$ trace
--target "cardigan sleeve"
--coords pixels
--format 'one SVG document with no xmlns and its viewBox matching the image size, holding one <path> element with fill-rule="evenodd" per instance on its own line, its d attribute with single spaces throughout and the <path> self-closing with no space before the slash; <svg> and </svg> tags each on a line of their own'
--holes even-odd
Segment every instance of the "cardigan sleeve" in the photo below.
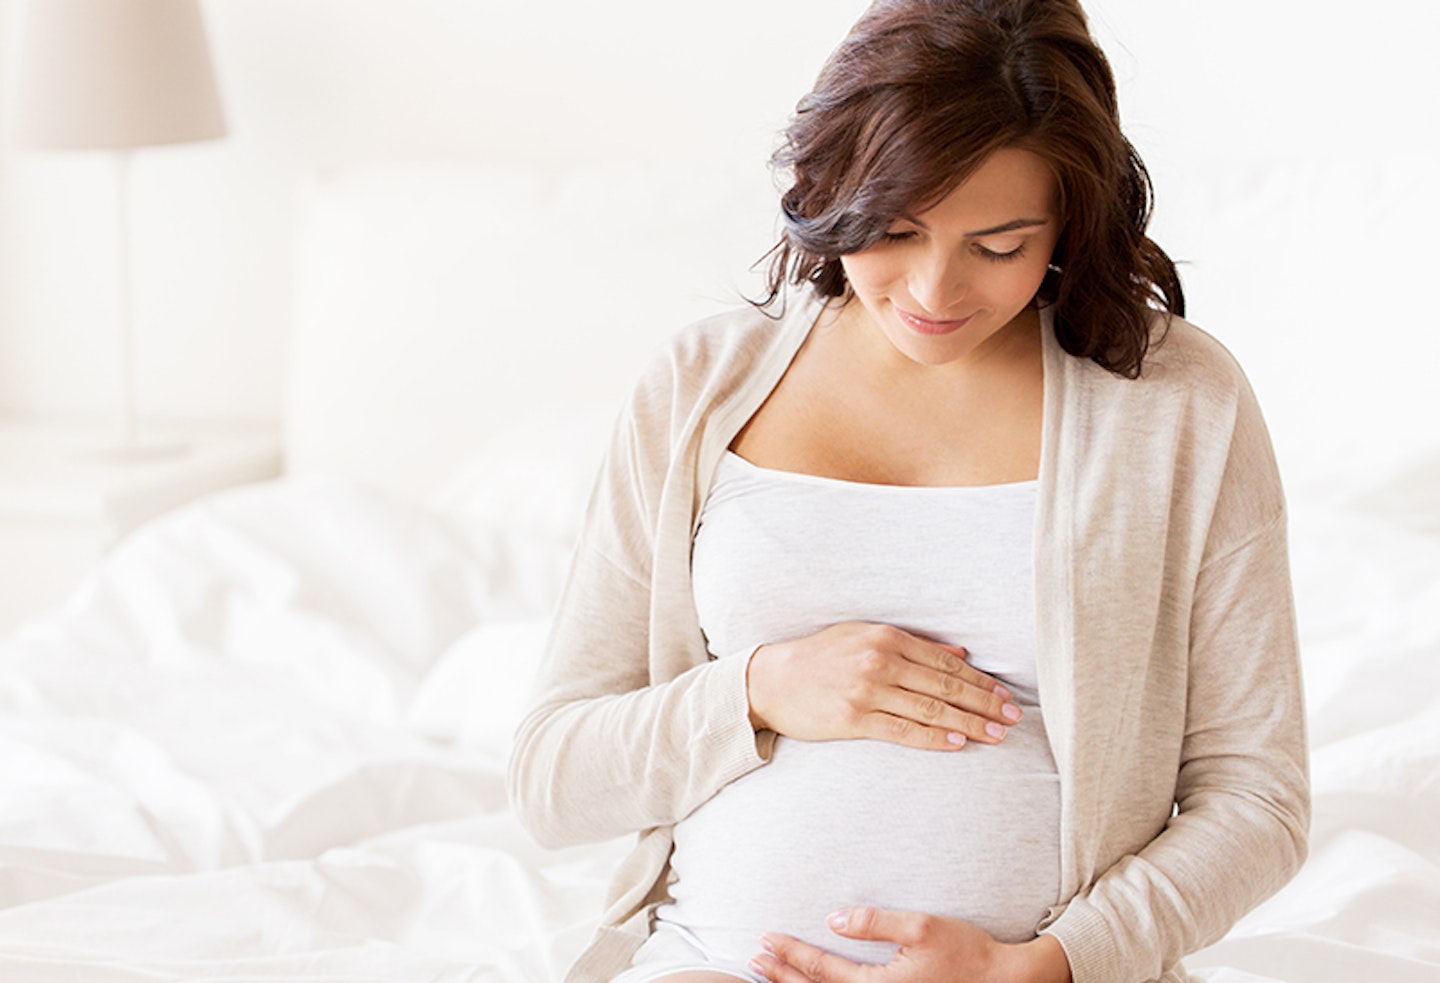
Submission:
<svg viewBox="0 0 1440 983">
<path fill-rule="evenodd" d="M 1163 832 L 1146 847 L 1106 870 L 1087 893 L 1073 900 L 1049 930 L 1062 942 L 1070 959 L 1075 983 L 1153 980 L 1184 955 L 1219 939 L 1241 916 L 1288 881 L 1305 857 L 1309 811 L 1301 700 L 1287 592 L 1256 588 L 1288 577 L 1283 520 L 1279 520 L 1244 547 L 1207 567 L 1200 577 L 1194 618 L 1186 730 L 1176 791 L 1177 811 Z"/>
<path fill-rule="evenodd" d="M 661 617 L 674 618 L 673 604 L 654 605 L 657 542 L 664 510 L 678 500 L 666 487 L 679 467 L 674 460 L 693 412 L 676 397 L 682 373 L 663 359 L 643 379 L 620 421 L 590 502 L 582 535 L 554 618 L 539 676 L 535 706 L 517 730 L 507 776 L 510 798 L 522 822 L 540 843 L 549 846 L 595 841 L 677 822 L 727 783 L 763 763 L 764 740 L 750 726 L 746 682 L 748 654 L 708 660 L 697 624 L 691 632 L 667 622 L 669 634 L 687 639 L 686 651 L 658 652 L 651 608 L 664 608 Z"/>
<path fill-rule="evenodd" d="M 1156 839 L 1107 868 L 1046 930 L 1063 942 L 1076 983 L 1156 980 L 1186 954 L 1218 940 L 1245 913 L 1287 883 L 1305 859 L 1310 812 L 1302 686 L 1286 536 L 1285 512 L 1267 435 L 1247 387 L 1205 550 L 1195 581 L 1190 610 L 1184 723 L 1173 815 Z"/>
</svg>

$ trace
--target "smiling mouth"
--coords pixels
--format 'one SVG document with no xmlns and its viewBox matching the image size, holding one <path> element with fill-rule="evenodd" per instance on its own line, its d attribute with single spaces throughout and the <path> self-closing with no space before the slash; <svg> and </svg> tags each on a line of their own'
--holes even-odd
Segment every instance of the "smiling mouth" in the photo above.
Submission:
<svg viewBox="0 0 1440 983">
<path fill-rule="evenodd" d="M 918 333 L 930 336 L 935 336 L 947 334 L 957 330 L 965 325 L 973 318 L 973 314 L 961 319 L 940 321 L 924 318 L 910 313 L 897 307 L 896 310 L 901 320 Z"/>
</svg>

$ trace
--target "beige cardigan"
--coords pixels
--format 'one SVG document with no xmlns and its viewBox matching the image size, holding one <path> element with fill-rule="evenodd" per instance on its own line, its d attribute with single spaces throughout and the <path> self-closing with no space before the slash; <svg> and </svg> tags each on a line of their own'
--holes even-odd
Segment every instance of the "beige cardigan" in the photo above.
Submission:
<svg viewBox="0 0 1440 983">
<path fill-rule="evenodd" d="M 1266 429 L 1242 372 L 1218 342 L 1178 318 L 1134 381 L 1062 352 L 1044 315 L 1044 420 L 1036 525 L 1036 621 L 1039 692 L 1061 781 L 1061 894 L 1044 926 L 1067 951 L 1076 983 L 1186 980 L 1180 957 L 1219 938 L 1241 915 L 1288 881 L 1305 856 L 1309 808 L 1302 698 L 1280 486 Z M 696 517 L 722 453 L 778 382 L 821 310 L 817 300 L 793 301 L 781 321 L 747 308 L 702 322 L 681 333 L 643 376 L 615 431 L 545 653 L 536 706 L 518 730 L 508 778 L 514 807 L 537 841 L 555 846 L 639 832 L 638 844 L 615 875 L 601 929 L 567 978 L 576 983 L 599 983 L 624 968 L 648 931 L 650 908 L 665 896 L 672 825 L 734 779 L 766 763 L 774 736 L 749 726 L 743 658 L 710 658 L 693 605 L 689 556 Z"/>
</svg>

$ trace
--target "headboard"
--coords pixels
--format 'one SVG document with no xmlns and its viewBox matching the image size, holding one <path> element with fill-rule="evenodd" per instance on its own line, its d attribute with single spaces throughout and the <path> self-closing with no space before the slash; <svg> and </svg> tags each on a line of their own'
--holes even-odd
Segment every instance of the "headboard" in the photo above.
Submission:
<svg viewBox="0 0 1440 983">
<path fill-rule="evenodd" d="M 294 335 L 287 387 L 285 434 L 288 474 L 335 472 L 411 498 L 424 499 L 467 456 L 487 442 L 541 422 L 585 415 L 608 422 L 658 344 L 685 323 L 758 295 L 761 279 L 748 269 L 773 243 L 778 198 L 764 165 L 729 174 L 695 167 L 648 171 L 580 171 L 554 176 L 431 162 L 376 165 L 319 177 L 304 190 L 297 258 Z"/>
</svg>

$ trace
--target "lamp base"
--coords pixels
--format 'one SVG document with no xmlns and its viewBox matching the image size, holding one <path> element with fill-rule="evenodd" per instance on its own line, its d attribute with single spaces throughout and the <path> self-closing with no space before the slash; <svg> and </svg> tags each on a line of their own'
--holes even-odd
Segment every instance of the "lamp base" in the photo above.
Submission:
<svg viewBox="0 0 1440 983">
<path fill-rule="evenodd" d="M 89 445 L 81 450 L 82 457 L 91 462 L 108 465 L 121 465 L 161 463 L 187 456 L 191 451 L 191 445 L 183 441 L 136 437 L 128 440 L 115 440 Z"/>
</svg>

